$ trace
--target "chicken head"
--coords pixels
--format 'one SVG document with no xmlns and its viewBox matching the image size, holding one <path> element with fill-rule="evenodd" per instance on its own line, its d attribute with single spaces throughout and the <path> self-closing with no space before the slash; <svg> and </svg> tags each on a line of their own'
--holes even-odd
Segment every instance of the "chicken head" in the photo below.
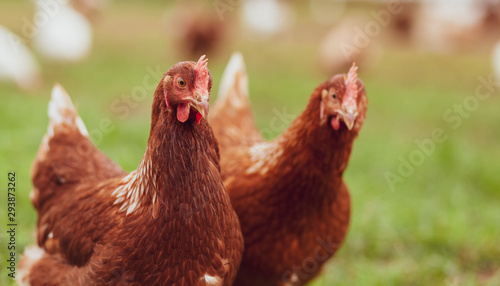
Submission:
<svg viewBox="0 0 500 286">
<path fill-rule="evenodd" d="M 160 100 L 166 103 L 165 109 L 169 112 L 176 112 L 177 121 L 184 122 L 188 121 L 190 118 L 196 120 L 197 123 L 208 115 L 210 90 L 212 86 L 212 77 L 210 72 L 207 67 L 207 60 L 203 54 L 197 62 L 182 62 L 175 65 L 166 73 L 163 79 L 163 93 L 164 99 Z"/>
<path fill-rule="evenodd" d="M 321 90 L 320 119 L 322 125 L 329 123 L 334 130 L 338 131 L 343 123 L 348 130 L 352 130 L 355 126 L 362 109 L 366 108 L 366 96 L 358 96 L 362 93 L 364 93 L 364 86 L 357 76 L 357 66 L 353 64 L 348 74 L 336 75 L 323 84 L 323 89 Z"/>
</svg>

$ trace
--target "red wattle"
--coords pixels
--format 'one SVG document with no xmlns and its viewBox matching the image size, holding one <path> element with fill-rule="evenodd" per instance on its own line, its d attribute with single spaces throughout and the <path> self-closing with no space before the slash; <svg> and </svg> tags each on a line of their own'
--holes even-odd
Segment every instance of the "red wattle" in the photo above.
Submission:
<svg viewBox="0 0 500 286">
<path fill-rule="evenodd" d="M 185 122 L 188 120 L 190 111 L 190 104 L 188 103 L 182 103 L 178 105 L 177 110 L 177 118 L 179 121 L 184 123 Z"/>
<path fill-rule="evenodd" d="M 202 116 L 198 111 L 196 114 L 196 118 L 197 124 L 199 124 L 202 118 Z"/>
<path fill-rule="evenodd" d="M 330 122 L 332 127 L 335 131 L 338 131 L 340 128 L 340 123 L 337 117 L 332 117 Z"/>
</svg>

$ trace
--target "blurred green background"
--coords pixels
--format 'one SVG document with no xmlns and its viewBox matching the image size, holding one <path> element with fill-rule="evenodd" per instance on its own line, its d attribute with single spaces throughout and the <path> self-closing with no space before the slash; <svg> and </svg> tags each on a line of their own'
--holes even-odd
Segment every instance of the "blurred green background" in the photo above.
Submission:
<svg viewBox="0 0 500 286">
<path fill-rule="evenodd" d="M 413 48 L 409 43 L 392 38 L 389 32 L 380 35 L 382 49 L 377 63 L 366 69 L 359 62 L 359 73 L 366 86 L 369 103 L 369 111 L 361 134 L 356 141 L 348 169 L 345 175 L 353 200 L 353 213 L 349 234 L 340 251 L 326 265 L 323 274 L 310 285 L 500 285 L 500 115 L 499 86 L 495 86 L 490 98 L 478 101 L 478 106 L 460 118 L 463 122 L 455 129 L 443 117 L 447 111 L 476 96 L 476 88 L 482 84 L 478 77 L 490 78 L 492 74 L 490 41 L 478 42 L 474 52 L 441 54 Z M 151 96 L 139 101 L 124 114 L 116 112 L 111 106 L 140 86 L 149 69 L 164 71 L 178 61 L 198 59 L 183 57 L 169 31 L 177 28 L 168 18 L 174 5 L 155 1 L 114 1 L 106 6 L 92 22 L 94 29 L 93 47 L 86 59 L 77 63 L 54 63 L 37 55 L 43 74 L 42 86 L 27 93 L 9 83 L 0 83 L 0 178 L 1 186 L 0 281 L 2 285 L 14 284 L 4 266 L 8 254 L 6 226 L 7 171 L 15 171 L 17 175 L 17 259 L 27 245 L 33 244 L 36 214 L 29 199 L 31 189 L 30 166 L 48 125 L 47 106 L 53 84 L 58 81 L 69 93 L 89 131 L 97 133 L 101 121 L 108 117 L 114 129 L 110 132 L 93 138 L 100 148 L 127 171 L 134 170 L 142 158 L 149 133 Z M 323 72 L 318 66 L 317 53 L 319 44 L 330 26 L 314 22 L 304 9 L 305 3 L 294 1 L 297 16 L 287 32 L 260 40 L 246 34 L 237 23 L 238 7 L 226 13 L 228 24 L 233 30 L 213 56 L 209 55 L 209 67 L 213 75 L 212 104 L 216 97 L 222 72 L 233 50 L 241 51 L 247 64 L 251 102 L 259 126 L 269 138 L 278 135 L 290 122 L 284 122 L 280 130 L 270 129 L 270 122 L 279 110 L 298 116 L 304 108 L 310 94 L 317 85 L 333 75 Z M 0 24 L 21 35 L 22 17 L 32 18 L 34 3 L 23 1 L 1 1 Z M 415 141 L 429 140 L 435 127 L 442 129 L 447 138 L 415 164 L 410 162 L 419 149 Z M 366 15 L 377 6 L 358 3 L 347 7 L 345 14 L 353 12 Z M 414 169 L 411 175 L 403 176 L 398 172 L 402 161 L 408 161 Z M 386 177 L 389 171 L 402 180 L 392 186 Z"/>
</svg>

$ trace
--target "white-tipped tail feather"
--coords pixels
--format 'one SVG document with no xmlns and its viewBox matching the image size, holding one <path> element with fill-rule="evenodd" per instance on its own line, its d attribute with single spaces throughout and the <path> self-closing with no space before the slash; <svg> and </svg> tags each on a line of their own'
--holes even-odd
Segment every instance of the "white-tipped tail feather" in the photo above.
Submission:
<svg viewBox="0 0 500 286">
<path fill-rule="evenodd" d="M 76 126 L 80 133 L 85 136 L 88 136 L 88 132 L 83 122 L 77 113 L 73 105 L 69 96 L 60 84 L 56 84 L 52 91 L 52 97 L 49 103 L 48 114 L 50 121 L 48 130 L 48 134 L 51 138 L 54 134 L 55 127 L 59 125 L 63 125 Z"/>
<path fill-rule="evenodd" d="M 29 280 L 29 276 L 31 269 L 43 256 L 46 252 L 38 246 L 30 246 L 26 248 L 20 261 L 18 276 L 16 278 L 16 282 L 21 286 L 30 285 Z"/>
<path fill-rule="evenodd" d="M 234 52 L 230 59 L 223 74 L 219 90 L 219 95 L 213 108 L 210 120 L 215 134 L 218 139 L 220 148 L 232 147 L 244 144 L 247 145 L 263 141 L 262 136 L 255 123 L 249 98 L 248 77 L 243 57 L 240 52 Z"/>
<path fill-rule="evenodd" d="M 231 107 L 238 109 L 248 104 L 248 78 L 245 65 L 242 54 L 238 52 L 234 52 L 223 74 L 216 103 L 214 108 Z"/>
</svg>

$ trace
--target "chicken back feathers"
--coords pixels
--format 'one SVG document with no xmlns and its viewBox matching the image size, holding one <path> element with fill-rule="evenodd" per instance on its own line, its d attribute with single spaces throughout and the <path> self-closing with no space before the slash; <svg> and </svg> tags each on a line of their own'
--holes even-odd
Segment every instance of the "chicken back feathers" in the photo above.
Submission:
<svg viewBox="0 0 500 286">
<path fill-rule="evenodd" d="M 260 141 L 251 145 L 221 144 L 221 166 L 225 185 L 239 218 L 245 241 L 245 252 L 235 285 L 304 285 L 319 273 L 322 265 L 334 254 L 344 240 L 350 220 L 350 198 L 348 189 L 342 178 L 343 173 L 347 165 L 354 140 L 357 136 L 364 120 L 367 102 L 364 85 L 357 77 L 354 65 L 349 74 L 336 75 L 320 85 L 314 90 L 304 111 L 283 133 L 271 142 Z M 232 125 L 237 123 L 211 121 L 215 134 L 220 134 L 227 124 Z M 217 112 L 231 112 L 231 105 L 227 104 L 225 108 L 220 108 Z"/>
<path fill-rule="evenodd" d="M 225 150 L 232 146 L 250 146 L 255 143 L 263 141 L 263 137 L 255 124 L 248 96 L 248 79 L 242 54 L 235 52 L 232 56 L 223 75 L 220 86 L 217 100 L 213 108 L 213 111 L 209 119 L 212 124 L 221 128 L 214 128 L 214 133 L 218 140 L 220 149 Z"/>
<path fill-rule="evenodd" d="M 238 269 L 243 249 L 243 241 L 238 221 L 220 177 L 219 156 L 216 140 L 210 127 L 204 118 L 212 79 L 201 58 L 198 64 L 191 62 L 179 63 L 167 71 L 156 89 L 153 102 L 151 130 L 145 154 L 137 170 L 127 174 L 90 143 L 83 123 L 76 113 L 69 98 L 59 86 L 55 87 L 49 109 L 50 125 L 34 163 L 32 172 L 34 188 L 32 199 L 39 216 L 37 229 L 38 247 L 27 248 L 21 260 L 19 282 L 28 285 L 231 285 Z M 76 163 L 71 163 L 67 154 L 82 156 Z M 179 109 L 188 115 L 185 121 L 178 120 Z M 198 72 L 204 65 L 207 72 Z M 62 169 L 55 165 L 65 165 Z"/>
</svg>

